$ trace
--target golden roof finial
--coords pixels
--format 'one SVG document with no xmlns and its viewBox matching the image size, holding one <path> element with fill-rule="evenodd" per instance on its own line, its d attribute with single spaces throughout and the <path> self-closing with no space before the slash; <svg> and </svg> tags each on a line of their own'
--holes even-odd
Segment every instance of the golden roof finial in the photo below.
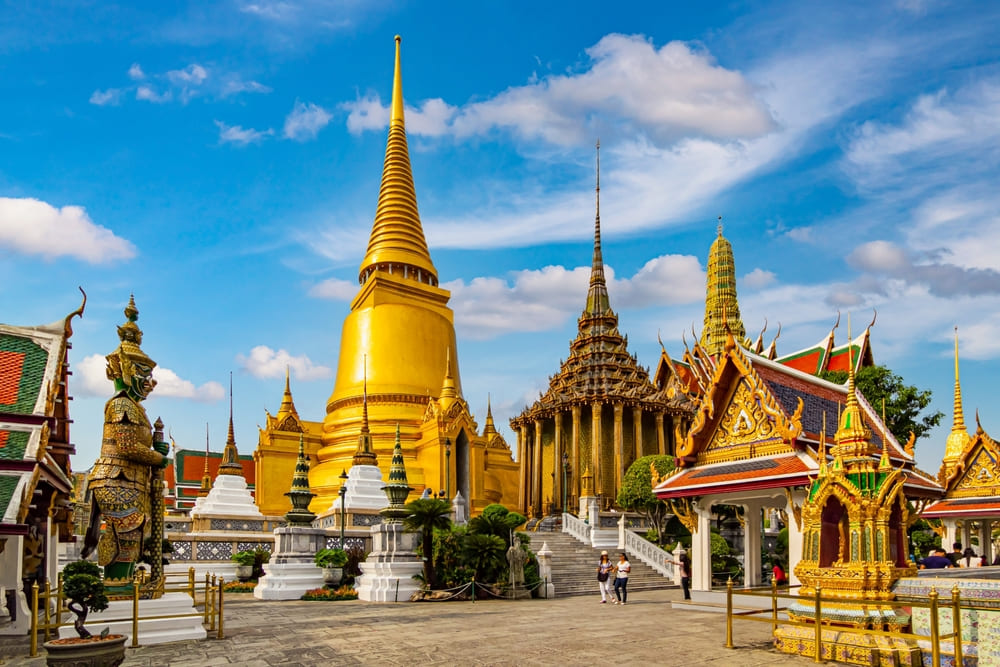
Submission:
<svg viewBox="0 0 1000 667">
<path fill-rule="evenodd" d="M 848 378 L 846 404 L 839 420 L 839 427 L 835 437 L 837 453 L 855 457 L 870 455 L 872 450 L 871 431 L 865 423 L 856 394 L 853 348 L 848 345 Z M 848 313 L 848 339 L 851 340 L 851 334 L 850 313 Z"/>
<path fill-rule="evenodd" d="M 294 416 L 297 422 L 298 418 L 297 410 L 294 405 L 292 394 L 290 388 L 290 369 L 286 364 L 286 381 L 282 400 L 276 418 L 278 425 L 288 416 Z"/>
<path fill-rule="evenodd" d="M 964 419 L 959 371 L 959 348 L 957 326 L 954 327 L 954 359 L 955 379 L 953 403 L 953 423 L 951 431 L 946 440 L 946 446 L 944 460 L 952 463 L 960 459 L 971 437 L 968 433 Z"/>
<path fill-rule="evenodd" d="M 382 268 L 394 274 L 437 286 L 437 274 L 429 253 L 420 220 L 408 151 L 404 117 L 404 106 L 401 76 L 400 37 L 396 36 L 395 64 L 390 122 L 382 178 L 374 223 L 365 256 L 359 269 L 359 283 L 364 283 L 370 271 Z"/>
<path fill-rule="evenodd" d="M 818 455 L 820 466 L 820 475 L 825 475 L 827 472 L 827 459 L 826 436 L 827 427 L 826 424 L 826 411 L 824 410 L 822 414 L 822 430 L 820 436 L 819 450 Z"/>
<path fill-rule="evenodd" d="M 208 495 L 212 487 L 212 480 L 209 471 L 209 424 L 206 422 L 206 440 L 204 466 L 203 475 L 198 495 L 203 496 Z"/>
<path fill-rule="evenodd" d="M 453 401 L 458 399 L 459 395 L 456 386 L 452 370 L 451 355 L 450 357 L 451 347 L 446 349 L 446 366 L 444 379 L 439 398 L 442 405 L 442 409 L 446 409 Z"/>
<path fill-rule="evenodd" d="M 227 439 L 219 469 L 219 474 L 223 474 L 243 476 L 243 470 L 239 460 L 238 452 L 235 440 L 233 418 L 233 390 L 232 371 L 230 374 L 230 402 L 229 421 Z"/>
<path fill-rule="evenodd" d="M 369 465 L 373 466 L 377 465 L 377 457 L 374 451 L 369 427 L 367 393 L 367 355 L 363 355 L 363 360 L 364 368 L 362 415 L 362 422 L 358 442 L 358 447 L 354 455 L 352 462 L 353 465 Z"/>
<path fill-rule="evenodd" d="M 585 314 L 594 317 L 603 315 L 610 310 L 610 304 L 604 270 L 601 242 L 600 211 L 600 140 L 596 144 L 596 205 L 594 243 L 592 266 Z M 579 326 L 585 326 L 582 318 Z"/>
<path fill-rule="evenodd" d="M 492 435 L 496 432 L 494 420 L 491 409 L 491 397 L 488 392 L 487 414 L 484 429 L 484 435 Z"/>
</svg>

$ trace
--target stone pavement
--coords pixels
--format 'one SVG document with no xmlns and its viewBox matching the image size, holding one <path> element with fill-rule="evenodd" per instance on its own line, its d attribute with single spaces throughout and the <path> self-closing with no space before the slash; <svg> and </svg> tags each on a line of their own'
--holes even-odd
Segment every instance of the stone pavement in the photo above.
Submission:
<svg viewBox="0 0 1000 667">
<path fill-rule="evenodd" d="M 806 666 L 810 659 L 776 653 L 769 646 L 770 625 L 738 621 L 734 628 L 735 650 L 724 649 L 725 617 L 721 614 L 673 610 L 668 602 L 681 596 L 677 590 L 649 591 L 634 596 L 627 606 L 600 604 L 596 588 L 593 596 L 542 600 L 377 604 L 358 602 L 263 602 L 232 594 L 226 600 L 225 638 L 173 643 L 128 650 L 125 665 L 185 667 L 236 664 L 251 667 L 274 665 L 584 665 L 591 667 L 608 664 L 659 665 Z M 29 660 L 27 638 L 0 638 L 0 664 L 39 667 L 45 664 L 44 656 Z"/>
</svg>

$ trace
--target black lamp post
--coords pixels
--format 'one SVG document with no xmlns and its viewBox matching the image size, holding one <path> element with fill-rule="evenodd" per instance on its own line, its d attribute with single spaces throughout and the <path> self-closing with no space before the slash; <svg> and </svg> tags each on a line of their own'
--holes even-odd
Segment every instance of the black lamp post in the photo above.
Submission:
<svg viewBox="0 0 1000 667">
<path fill-rule="evenodd" d="M 451 496 L 450 489 L 450 466 L 451 444 L 450 438 L 445 438 L 446 467 L 446 498 L 450 500 Z"/>
<path fill-rule="evenodd" d="M 342 481 L 339 491 L 339 495 L 341 500 L 340 540 L 340 548 L 345 549 L 345 532 L 346 510 L 346 483 L 348 476 L 346 470 L 342 470 L 342 473 L 339 477 Z"/>
<path fill-rule="evenodd" d="M 564 513 L 568 512 L 567 505 L 567 483 L 569 468 L 569 455 L 564 451 L 562 456 L 563 468 L 563 482 L 562 486 L 563 494 L 563 500 L 562 504 Z"/>
</svg>

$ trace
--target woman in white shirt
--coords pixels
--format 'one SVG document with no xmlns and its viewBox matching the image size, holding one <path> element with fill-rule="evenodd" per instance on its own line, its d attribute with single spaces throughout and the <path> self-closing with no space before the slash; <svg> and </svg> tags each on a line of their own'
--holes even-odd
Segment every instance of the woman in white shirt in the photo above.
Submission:
<svg viewBox="0 0 1000 667">
<path fill-rule="evenodd" d="M 631 567 L 625 553 L 621 553 L 619 562 L 615 565 L 616 577 L 614 585 L 614 590 L 616 598 L 615 604 L 627 604 L 627 586 L 629 573 Z"/>
<path fill-rule="evenodd" d="M 982 558 L 977 556 L 973 548 L 969 547 L 964 550 L 963 556 L 958 559 L 956 565 L 961 568 L 978 567 L 982 566 Z"/>
</svg>

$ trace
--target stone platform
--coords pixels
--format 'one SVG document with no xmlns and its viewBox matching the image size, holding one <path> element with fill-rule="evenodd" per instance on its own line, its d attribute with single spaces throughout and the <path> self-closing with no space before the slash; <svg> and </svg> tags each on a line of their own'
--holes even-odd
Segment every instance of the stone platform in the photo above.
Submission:
<svg viewBox="0 0 1000 667">
<path fill-rule="evenodd" d="M 195 608 L 191 597 L 184 593 L 168 593 L 156 600 L 139 600 L 139 642 L 144 645 L 158 644 L 188 640 L 204 640 L 207 632 L 202 625 L 203 615 Z M 110 634 L 122 634 L 127 636 L 126 644 L 131 645 L 132 625 L 132 600 L 116 600 L 111 601 L 107 609 L 101 612 L 90 612 L 85 626 L 93 635 L 98 635 L 106 628 L 110 628 Z M 78 636 L 73 625 L 60 627 L 59 638 Z M 175 616 L 184 614 L 193 614 L 182 618 L 158 618 L 143 620 L 143 617 L 162 616 Z M 128 619 L 113 622 L 104 619 Z"/>
</svg>

